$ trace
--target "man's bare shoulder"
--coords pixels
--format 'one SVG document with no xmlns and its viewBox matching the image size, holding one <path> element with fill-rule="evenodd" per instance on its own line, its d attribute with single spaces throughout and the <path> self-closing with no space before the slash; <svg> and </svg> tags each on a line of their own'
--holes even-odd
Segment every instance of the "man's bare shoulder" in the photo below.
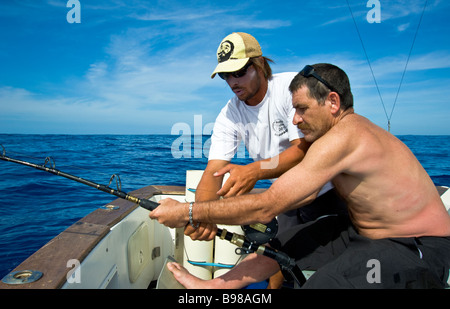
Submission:
<svg viewBox="0 0 450 309">
<path fill-rule="evenodd" d="M 375 143 L 383 139 L 389 139 L 389 135 L 387 131 L 376 125 L 366 118 L 360 115 L 356 114 L 350 114 L 345 117 L 341 120 L 329 131 L 330 135 L 334 140 L 343 141 L 349 146 L 352 144 L 358 145 L 362 143 L 366 144 Z"/>
<path fill-rule="evenodd" d="M 364 133 L 368 129 L 381 129 L 366 118 L 358 114 L 354 113 L 347 115 L 338 122 L 335 127 L 339 129 L 341 131 L 351 133 L 355 133 L 354 130 L 357 129 L 367 129 L 362 132 L 358 132 L 360 133 Z"/>
<path fill-rule="evenodd" d="M 371 131 L 376 130 L 373 126 L 375 126 L 369 120 L 364 117 L 357 114 L 349 114 L 343 118 L 326 133 L 320 140 L 325 144 L 330 146 L 330 143 L 336 147 L 340 145 L 347 147 L 350 147 L 353 143 L 358 144 L 357 140 L 364 140 Z"/>
<path fill-rule="evenodd" d="M 335 125 L 323 136 L 315 142 L 313 144 L 308 152 L 314 149 L 316 156 L 327 159 L 329 163 L 334 165 L 337 170 L 341 172 L 348 172 L 355 169 L 355 166 L 359 166 L 359 163 L 369 158 L 383 156 L 383 141 L 387 138 L 383 129 L 377 126 L 364 117 L 356 114 L 350 114 L 343 118 Z"/>
</svg>

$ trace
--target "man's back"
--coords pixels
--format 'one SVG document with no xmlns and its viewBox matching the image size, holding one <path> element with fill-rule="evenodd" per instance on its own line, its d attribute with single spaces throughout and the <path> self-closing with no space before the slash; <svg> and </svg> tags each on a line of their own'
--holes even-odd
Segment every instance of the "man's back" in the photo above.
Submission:
<svg viewBox="0 0 450 309">
<path fill-rule="evenodd" d="M 360 234 L 372 238 L 424 236 L 450 236 L 450 219 L 431 179 L 413 154 L 402 142 L 392 135 L 361 116 L 352 113 L 344 118 L 324 136 L 328 140 L 337 140 L 337 152 L 341 151 L 339 158 L 343 162 L 335 162 L 343 172 L 336 176 L 333 182 L 340 194 L 347 200 L 351 217 Z"/>
</svg>

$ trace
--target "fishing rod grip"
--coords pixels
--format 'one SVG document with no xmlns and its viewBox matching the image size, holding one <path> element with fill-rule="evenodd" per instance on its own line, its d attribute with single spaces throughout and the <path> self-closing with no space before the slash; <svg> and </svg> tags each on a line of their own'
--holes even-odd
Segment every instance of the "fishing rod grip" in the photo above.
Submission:
<svg viewBox="0 0 450 309">
<path fill-rule="evenodd" d="M 159 205 L 160 204 L 146 199 L 142 199 L 139 201 L 139 205 L 144 208 L 148 210 L 152 211 L 158 207 Z"/>
<path fill-rule="evenodd" d="M 291 258 L 284 252 L 275 250 L 269 247 L 264 246 L 264 251 L 262 254 L 273 259 L 277 261 L 281 268 L 283 274 L 287 278 L 291 277 L 296 283 L 299 287 L 303 286 L 306 281 L 306 278 L 298 266 L 295 262 L 295 260 Z"/>
<path fill-rule="evenodd" d="M 269 247 L 265 247 L 264 250 L 264 255 L 265 255 L 274 259 L 281 265 L 288 268 L 293 267 L 295 263 L 288 255 L 283 252 L 279 251 L 277 251 Z"/>
</svg>

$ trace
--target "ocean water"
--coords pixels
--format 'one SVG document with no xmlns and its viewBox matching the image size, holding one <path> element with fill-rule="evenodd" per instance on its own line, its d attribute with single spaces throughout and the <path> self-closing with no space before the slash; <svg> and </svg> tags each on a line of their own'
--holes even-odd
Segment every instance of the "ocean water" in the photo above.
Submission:
<svg viewBox="0 0 450 309">
<path fill-rule="evenodd" d="M 169 135 L 28 135 L 0 134 L 0 143 L 5 148 L 6 156 L 43 165 L 46 157 L 52 157 L 57 169 L 98 183 L 107 185 L 112 174 L 119 174 L 123 191 L 129 192 L 144 186 L 155 184 L 184 186 L 185 182 L 186 170 L 205 169 L 210 136 L 185 137 Z M 2 278 L 30 255 L 68 227 L 92 211 L 116 199 L 116 197 L 71 180 L 21 165 L 0 160 L 0 278 Z M 429 174 L 436 185 L 450 186 L 450 136 L 409 136 L 398 136 L 412 150 Z M 240 164 L 245 164 L 251 162 L 246 151 L 241 151 L 233 162 Z M 257 187 L 267 187 L 271 184 L 267 181 L 258 182 Z"/>
</svg>

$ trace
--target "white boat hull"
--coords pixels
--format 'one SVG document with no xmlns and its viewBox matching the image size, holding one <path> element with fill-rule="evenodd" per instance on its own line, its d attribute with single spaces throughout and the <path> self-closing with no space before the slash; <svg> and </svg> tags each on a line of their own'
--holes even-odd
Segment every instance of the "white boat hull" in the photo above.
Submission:
<svg viewBox="0 0 450 309">
<path fill-rule="evenodd" d="M 157 280 L 167 256 L 175 256 L 175 231 L 149 219 L 147 210 L 139 207 L 111 228 L 109 232 L 90 253 L 77 268 L 68 273 L 68 279 L 62 287 L 64 289 L 105 289 L 109 288 L 136 289 L 147 289 L 150 283 Z M 156 202 L 163 198 L 170 196 L 160 195 L 151 199 Z M 173 195 L 169 197 L 184 201 L 184 196 Z"/>
</svg>

